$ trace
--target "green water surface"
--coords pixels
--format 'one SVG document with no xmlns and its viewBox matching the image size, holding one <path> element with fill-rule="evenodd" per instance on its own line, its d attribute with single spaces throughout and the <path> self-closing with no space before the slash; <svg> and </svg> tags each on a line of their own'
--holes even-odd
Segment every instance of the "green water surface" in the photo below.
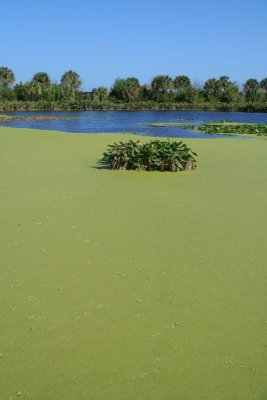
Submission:
<svg viewBox="0 0 267 400">
<path fill-rule="evenodd" d="M 199 154 L 196 171 L 171 173 L 126 171 L 113 171 L 95 168 L 108 144 L 137 136 L 104 134 L 91 135 L 5 128 L 0 130 L 0 206 L 1 213 L 0 236 L 1 251 L 0 280 L 0 399 L 7 400 L 20 398 L 39 400 L 260 400 L 267 399 L 267 181 L 267 140 L 263 138 L 247 139 L 186 139 L 186 143 Z"/>
</svg>

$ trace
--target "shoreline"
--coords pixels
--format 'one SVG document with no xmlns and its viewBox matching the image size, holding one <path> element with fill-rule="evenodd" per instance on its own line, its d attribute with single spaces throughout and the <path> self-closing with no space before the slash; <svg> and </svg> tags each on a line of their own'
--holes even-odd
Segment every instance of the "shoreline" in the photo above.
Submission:
<svg viewBox="0 0 267 400">
<path fill-rule="evenodd" d="M 115 102 L 99 102 L 74 100 L 72 101 L 58 101 L 54 102 L 40 101 L 33 102 L 25 101 L 0 102 L 0 112 L 27 111 L 199 111 L 244 112 L 258 112 L 267 113 L 267 102 L 261 103 L 157 103 L 153 101 L 144 102 L 140 101 L 129 103 L 123 102 L 119 103 Z"/>
</svg>

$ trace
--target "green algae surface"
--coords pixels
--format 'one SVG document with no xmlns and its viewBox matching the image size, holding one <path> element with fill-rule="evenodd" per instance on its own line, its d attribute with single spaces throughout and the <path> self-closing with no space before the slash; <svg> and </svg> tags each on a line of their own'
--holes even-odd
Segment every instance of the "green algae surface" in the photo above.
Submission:
<svg viewBox="0 0 267 400">
<path fill-rule="evenodd" d="M 97 168 L 98 161 L 109 144 L 132 136 L 104 134 L 88 135 L 6 128 L 0 128 L 1 243 L 0 290 L 1 295 L 0 366 L 0 398 L 4 400 L 19 398 L 45 400 L 57 399 L 132 400 L 227 400 L 231 399 L 262 400 L 267 398 L 267 272 L 266 268 L 267 196 L 267 140 L 261 137 L 249 140 L 231 139 L 187 139 L 186 143 L 199 154 L 198 168 L 194 171 L 172 173 L 125 171 L 113 171 Z"/>
</svg>

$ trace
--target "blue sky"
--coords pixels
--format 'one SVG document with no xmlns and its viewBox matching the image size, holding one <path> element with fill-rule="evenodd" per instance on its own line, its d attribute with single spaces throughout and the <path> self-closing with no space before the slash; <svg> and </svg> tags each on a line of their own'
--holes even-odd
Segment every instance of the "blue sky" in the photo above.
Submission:
<svg viewBox="0 0 267 400">
<path fill-rule="evenodd" d="M 161 74 L 173 76 L 185 74 L 193 81 L 203 82 L 209 78 L 227 75 L 233 80 L 241 83 L 252 77 L 260 80 L 267 76 L 267 0 L 187 0 L 183 1 L 177 0 L 137 0 L 133 1 L 119 0 L 78 0 L 74 1 L 64 0 L 45 1 L 27 0 L 14 0 L 10 2 L 2 2 L 1 7 L 0 38 L 0 66 L 8 66 L 15 72 L 17 82 L 30 80 L 34 73 L 42 71 L 48 72 L 52 79 L 59 81 L 62 74 L 71 69 L 76 71 L 82 78 L 84 91 L 102 85 L 110 87 L 117 77 L 123 78 L 131 76 L 137 77 L 141 83 L 149 83 L 154 76 Z"/>
</svg>

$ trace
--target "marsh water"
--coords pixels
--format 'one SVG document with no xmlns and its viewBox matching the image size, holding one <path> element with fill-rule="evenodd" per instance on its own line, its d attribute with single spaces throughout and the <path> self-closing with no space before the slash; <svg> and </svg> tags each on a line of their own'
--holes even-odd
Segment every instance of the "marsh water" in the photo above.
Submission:
<svg viewBox="0 0 267 400">
<path fill-rule="evenodd" d="M 204 400 L 267 400 L 267 358 L 266 244 L 267 220 L 266 215 L 267 141 L 262 139 L 196 140 L 189 146 L 199 153 L 197 170 L 184 173 L 173 173 L 126 171 L 122 172 L 96 168 L 97 162 L 108 145 L 123 139 L 126 135 L 47 134 L 44 130 L 33 135 L 27 130 L 0 128 L 1 227 L 0 232 L 1 254 L 0 285 L 1 295 L 0 400 L 89 400 Z"/>
<path fill-rule="evenodd" d="M 58 120 L 26 121 L 16 121 L 0 123 L 0 126 L 6 126 L 50 130 L 54 130 L 68 132 L 93 133 L 120 133 L 124 132 L 147 136 L 166 137 L 195 137 L 193 138 L 221 137 L 221 135 L 209 135 L 188 130 L 175 126 L 171 126 L 155 127 L 147 125 L 153 123 L 180 123 L 199 124 L 216 121 L 229 120 L 236 122 L 247 123 L 267 123 L 267 113 L 218 112 L 196 111 L 74 111 L 72 112 L 18 112 L 0 113 L 1 114 L 20 117 L 45 116 L 57 116 L 65 118 Z"/>
</svg>

